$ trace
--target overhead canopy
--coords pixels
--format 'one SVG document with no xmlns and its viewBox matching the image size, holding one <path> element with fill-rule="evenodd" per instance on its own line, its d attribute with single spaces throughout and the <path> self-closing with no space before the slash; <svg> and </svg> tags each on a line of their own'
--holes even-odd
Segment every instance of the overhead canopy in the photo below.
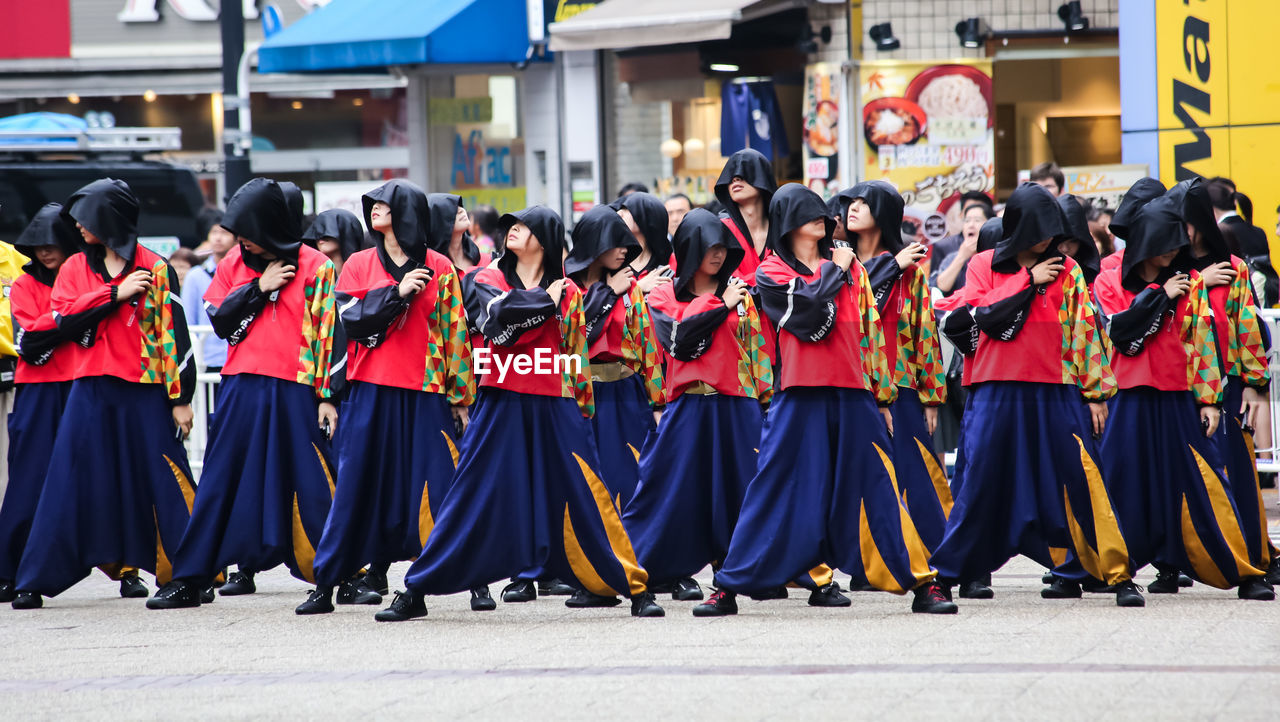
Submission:
<svg viewBox="0 0 1280 722">
<path fill-rule="evenodd" d="M 554 51 L 613 49 L 678 44 L 729 39 L 735 22 L 747 21 L 783 10 L 806 5 L 802 0 L 605 0 L 599 4 L 565 21 L 550 24 L 550 49 Z"/>
<path fill-rule="evenodd" d="M 330 71 L 418 64 L 472 64 L 513 63 L 525 60 L 529 46 L 526 0 L 332 0 L 266 40 L 259 49 L 259 73 Z"/>
</svg>

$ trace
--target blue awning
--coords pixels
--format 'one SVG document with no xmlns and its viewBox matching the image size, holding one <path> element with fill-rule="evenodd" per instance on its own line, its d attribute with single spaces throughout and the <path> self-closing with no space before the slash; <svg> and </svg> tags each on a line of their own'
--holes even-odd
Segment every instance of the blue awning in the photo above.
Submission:
<svg viewBox="0 0 1280 722">
<path fill-rule="evenodd" d="M 516 63 L 524 60 L 529 47 L 526 0 L 334 0 L 303 17 L 265 41 L 258 51 L 258 72 L 267 73 L 352 70 L 400 65 Z"/>
</svg>

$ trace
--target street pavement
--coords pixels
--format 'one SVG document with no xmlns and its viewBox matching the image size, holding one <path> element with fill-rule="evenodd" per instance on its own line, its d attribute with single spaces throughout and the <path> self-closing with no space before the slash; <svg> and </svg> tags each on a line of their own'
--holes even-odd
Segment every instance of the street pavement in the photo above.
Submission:
<svg viewBox="0 0 1280 722">
<path fill-rule="evenodd" d="M 1118 609 L 1111 594 L 1066 601 L 1041 600 L 1038 565 L 1017 558 L 994 576 L 995 600 L 960 602 L 958 616 L 911 615 L 909 597 L 855 592 L 851 609 L 810 609 L 805 591 L 793 590 L 787 601 L 743 602 L 737 618 L 694 619 L 691 602 L 664 601 L 666 619 L 633 619 L 626 604 L 613 609 L 569 610 L 557 596 L 483 613 L 470 612 L 467 595 L 429 599 L 429 617 L 397 625 L 373 622 L 374 607 L 339 607 L 335 614 L 305 618 L 292 614 L 309 587 L 278 570 L 259 575 L 257 595 L 219 600 L 195 610 L 147 611 L 140 600 L 119 600 L 116 585 L 98 573 L 36 612 L 0 608 L 0 706 L 6 719 L 328 719 L 410 714 L 425 719 L 780 719 L 813 718 L 974 719 L 1280 719 L 1280 602 L 1241 602 L 1233 592 L 1199 586 L 1172 596 L 1148 595 L 1145 609 Z M 1280 537 L 1274 490 L 1267 493 L 1273 537 Z M 402 578 L 407 563 L 390 573 L 393 588 Z M 1138 576 L 1141 584 L 1155 576 L 1149 568 Z"/>
</svg>

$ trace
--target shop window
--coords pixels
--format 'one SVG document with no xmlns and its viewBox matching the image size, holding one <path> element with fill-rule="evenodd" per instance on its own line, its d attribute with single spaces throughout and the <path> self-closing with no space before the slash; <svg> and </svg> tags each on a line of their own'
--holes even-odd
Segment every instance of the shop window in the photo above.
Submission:
<svg viewBox="0 0 1280 722">
<path fill-rule="evenodd" d="M 1047 138 L 1054 157 L 1060 165 L 1092 165 L 1121 163 L 1121 136 L 1120 115 L 1091 117 L 1050 117 L 1046 119 Z"/>
<path fill-rule="evenodd" d="M 481 204 L 493 205 L 500 213 L 524 208 L 526 199 L 524 147 L 519 120 L 517 79 L 513 76 L 474 74 L 432 79 L 428 109 L 431 162 L 431 189 L 462 195 L 465 206 L 471 208 Z"/>
</svg>

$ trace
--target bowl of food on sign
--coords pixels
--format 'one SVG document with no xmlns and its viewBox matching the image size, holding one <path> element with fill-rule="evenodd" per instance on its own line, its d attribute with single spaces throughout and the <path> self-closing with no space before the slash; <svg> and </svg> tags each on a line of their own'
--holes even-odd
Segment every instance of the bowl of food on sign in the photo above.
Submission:
<svg viewBox="0 0 1280 722">
<path fill-rule="evenodd" d="M 903 98 L 891 97 L 875 99 L 865 104 L 863 110 L 863 121 L 864 135 L 869 145 L 876 149 L 882 145 L 903 145 L 914 144 L 925 134 L 927 119 L 925 111 L 917 104 Z"/>
<path fill-rule="evenodd" d="M 839 117 L 839 110 L 837 105 L 829 100 L 823 100 L 817 103 L 811 127 L 805 129 L 806 141 L 813 154 L 819 156 L 834 156 L 837 151 L 837 124 Z"/>
<path fill-rule="evenodd" d="M 903 97 L 922 108 L 928 118 L 947 117 L 985 119 L 989 128 L 993 126 L 992 79 L 974 66 L 951 64 L 930 67 L 916 75 L 908 85 Z"/>
</svg>

